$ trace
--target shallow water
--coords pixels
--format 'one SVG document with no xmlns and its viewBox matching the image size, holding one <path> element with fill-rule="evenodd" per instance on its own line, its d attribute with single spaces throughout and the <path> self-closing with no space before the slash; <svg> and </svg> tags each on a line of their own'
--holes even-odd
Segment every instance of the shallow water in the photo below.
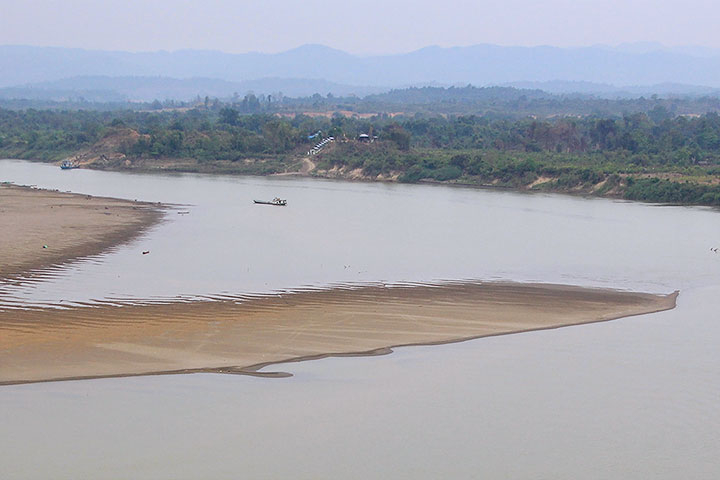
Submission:
<svg viewBox="0 0 720 480">
<path fill-rule="evenodd" d="M 708 249 L 720 243 L 720 217 L 711 209 L 655 206 L 606 200 L 429 186 L 361 184 L 299 179 L 125 174 L 76 170 L 65 172 L 51 166 L 0 160 L 0 180 L 85 193 L 193 205 L 188 216 L 174 214 L 142 238 L 107 255 L 49 274 L 49 279 L 8 288 L 2 299 L 6 304 L 53 303 L 57 298 L 137 300 L 257 292 L 341 283 L 451 280 L 460 278 L 526 280 L 666 292 L 681 289 L 677 310 L 607 323 L 483 339 L 454 345 L 404 348 L 386 357 L 332 359 L 271 367 L 295 373 L 291 379 L 273 380 L 237 376 L 201 375 L 115 379 L 0 387 L 0 478 L 439 478 L 662 478 L 715 479 L 720 472 L 716 452 L 720 450 L 720 325 L 720 257 Z M 251 200 L 279 196 L 288 198 L 288 208 L 255 207 Z"/>
<path fill-rule="evenodd" d="M 272 380 L 238 376 L 204 375 L 111 379 L 4 387 L 0 392 L 2 435 L 0 439 L 0 470 L 5 478 L 134 478 L 138 479 L 251 478 L 369 478 L 640 479 L 717 479 L 720 417 L 716 403 L 720 395 L 716 322 L 699 320 L 712 313 L 701 304 L 705 298 L 719 296 L 719 288 L 697 290 L 681 299 L 678 310 L 621 321 L 484 339 L 455 345 L 405 348 L 385 357 L 328 359 L 272 367 L 294 372 L 292 379 Z"/>
<path fill-rule="evenodd" d="M 185 216 L 170 210 L 165 221 L 139 239 L 112 252 L 62 269 L 43 272 L 42 281 L 4 288 L 4 303 L 49 304 L 115 299 L 126 301 L 266 292 L 307 287 L 374 282 L 428 282 L 463 279 L 536 281 L 665 292 L 708 284 L 717 277 L 720 256 L 708 250 L 720 242 L 720 222 L 712 209 L 656 206 L 605 200 L 460 188 L 339 182 L 305 179 L 183 175 L 143 175 L 83 170 L 61 171 L 57 166 L 0 160 L 0 180 L 97 195 L 189 205 Z M 252 199 L 288 198 L 288 207 L 253 205 Z"/>
</svg>

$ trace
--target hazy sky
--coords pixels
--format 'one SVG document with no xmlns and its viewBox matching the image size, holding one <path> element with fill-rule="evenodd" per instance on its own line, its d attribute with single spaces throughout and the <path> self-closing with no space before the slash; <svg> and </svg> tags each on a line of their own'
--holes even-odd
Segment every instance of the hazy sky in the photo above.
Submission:
<svg viewBox="0 0 720 480">
<path fill-rule="evenodd" d="M 625 42 L 658 41 L 668 45 L 699 45 L 720 48 L 720 1 L 714 0 L 478 0 L 384 0 L 347 1 L 293 0 L 116 0 L 0 0 L 0 45 L 16 44 L 138 51 L 193 49 L 211 49 L 237 53 L 250 51 L 277 52 L 308 43 L 319 43 L 358 54 L 407 52 L 427 45 L 458 46 L 474 44 L 584 46 L 601 43 L 614 45 Z"/>
</svg>

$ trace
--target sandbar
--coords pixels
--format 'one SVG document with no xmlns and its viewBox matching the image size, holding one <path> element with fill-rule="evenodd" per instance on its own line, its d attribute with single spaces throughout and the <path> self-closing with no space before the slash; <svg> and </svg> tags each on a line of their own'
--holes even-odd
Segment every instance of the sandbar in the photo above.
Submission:
<svg viewBox="0 0 720 480">
<path fill-rule="evenodd" d="M 38 309 L 0 312 L 0 384 L 140 375 L 204 372 L 255 374 L 258 368 L 274 363 L 339 355 L 387 353 L 394 346 L 441 344 L 482 337 L 596 322 L 670 309 L 675 306 L 676 294 L 662 295 L 556 285 L 501 283 L 451 283 L 440 285 L 398 286 L 374 285 L 280 294 L 271 296 L 155 305 L 105 305 L 64 309 Z"/>
<path fill-rule="evenodd" d="M 25 273 L 29 271 L 69 262 L 82 257 L 98 254 L 138 236 L 142 231 L 160 221 L 163 215 L 163 208 L 156 204 L 68 193 L 4 184 L 0 186 L 0 279 Z"/>
</svg>

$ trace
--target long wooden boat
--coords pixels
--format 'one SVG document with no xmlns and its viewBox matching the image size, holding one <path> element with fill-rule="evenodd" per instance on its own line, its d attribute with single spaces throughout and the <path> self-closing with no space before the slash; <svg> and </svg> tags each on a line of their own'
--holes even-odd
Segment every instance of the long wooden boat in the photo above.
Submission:
<svg viewBox="0 0 720 480">
<path fill-rule="evenodd" d="M 276 198 L 270 201 L 256 200 L 254 200 L 255 205 L 256 204 L 270 205 L 279 206 L 284 206 L 287 204 L 287 200 Z"/>
</svg>

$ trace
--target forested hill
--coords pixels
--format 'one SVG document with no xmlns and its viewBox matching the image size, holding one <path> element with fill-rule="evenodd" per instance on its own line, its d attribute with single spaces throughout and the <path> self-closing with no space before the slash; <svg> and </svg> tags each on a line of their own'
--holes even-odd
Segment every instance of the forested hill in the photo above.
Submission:
<svg viewBox="0 0 720 480">
<path fill-rule="evenodd" d="M 365 96 L 363 100 L 367 102 L 385 102 L 399 104 L 430 104 L 440 102 L 461 102 L 465 103 L 497 101 L 501 102 L 516 101 L 523 99 L 529 100 L 540 99 L 563 98 L 559 95 L 551 94 L 539 89 L 534 89 L 494 86 L 495 87 L 478 87 L 471 85 L 463 87 L 413 87 L 402 89 L 394 89 L 386 93 Z"/>
<path fill-rule="evenodd" d="M 25 158 L 54 161 L 69 157 L 88 168 L 152 169 L 263 174 L 301 172 L 314 175 L 413 182 L 425 180 L 610 195 L 650 201 L 695 204 L 720 205 L 720 117 L 716 112 L 698 116 L 677 116 L 658 105 L 649 114 L 637 113 L 616 117 L 559 117 L 548 119 L 496 119 L 480 116 L 378 116 L 366 117 L 287 115 L 261 113 L 245 114 L 231 105 L 166 111 L 13 111 L 0 109 L 0 155 L 7 158 Z M 332 137 L 314 156 L 308 153 L 320 140 Z"/>
<path fill-rule="evenodd" d="M 263 95 L 230 93 L 236 84 L 224 82 L 169 82 L 165 79 L 103 79 L 99 84 L 106 90 L 81 90 L 88 97 L 74 96 L 71 90 L 37 90 L 35 97 L 12 100 L 2 98 L 3 93 L 14 89 L 0 89 L 0 108 L 16 109 L 94 110 L 99 111 L 132 109 L 138 111 L 188 110 L 197 109 L 218 111 L 227 105 L 243 114 L 265 113 L 270 114 L 294 115 L 299 113 L 330 116 L 334 114 L 367 116 L 388 114 L 405 116 L 422 115 L 475 115 L 497 119 L 548 118 L 563 116 L 621 117 L 629 114 L 665 111 L 672 115 L 699 115 L 711 112 L 720 112 L 720 95 L 679 96 L 675 95 L 609 99 L 586 94 L 554 94 L 535 89 L 523 89 L 511 87 L 413 87 L 360 97 L 355 95 L 341 96 L 315 94 L 308 96 L 294 98 L 278 93 Z M 132 89 L 145 98 L 153 98 L 151 93 L 170 86 L 190 98 L 193 88 L 200 84 L 219 89 L 228 96 L 221 98 L 197 95 L 189 101 L 165 100 L 161 101 L 129 102 L 126 97 Z M 124 85 L 124 94 L 109 89 L 118 82 Z M 68 88 L 69 82 L 58 82 L 52 88 Z M 110 102 L 103 102 L 101 98 L 110 98 Z"/>
<path fill-rule="evenodd" d="M 496 117 L 517 118 L 528 116 L 550 117 L 559 115 L 586 116 L 621 116 L 629 113 L 648 112 L 656 108 L 665 109 L 673 115 L 700 114 L 711 112 L 720 112 L 720 95 L 682 96 L 677 95 L 621 98 L 609 99 L 586 94 L 554 94 L 536 89 L 525 89 L 510 87 L 478 87 L 470 85 L 463 87 L 414 87 L 403 89 L 396 89 L 386 93 L 369 95 L 361 99 L 316 97 L 303 99 L 287 99 L 286 104 L 296 108 L 303 106 L 307 108 L 327 108 L 342 104 L 359 113 L 376 112 L 388 112 L 474 115 L 491 115 Z"/>
</svg>

